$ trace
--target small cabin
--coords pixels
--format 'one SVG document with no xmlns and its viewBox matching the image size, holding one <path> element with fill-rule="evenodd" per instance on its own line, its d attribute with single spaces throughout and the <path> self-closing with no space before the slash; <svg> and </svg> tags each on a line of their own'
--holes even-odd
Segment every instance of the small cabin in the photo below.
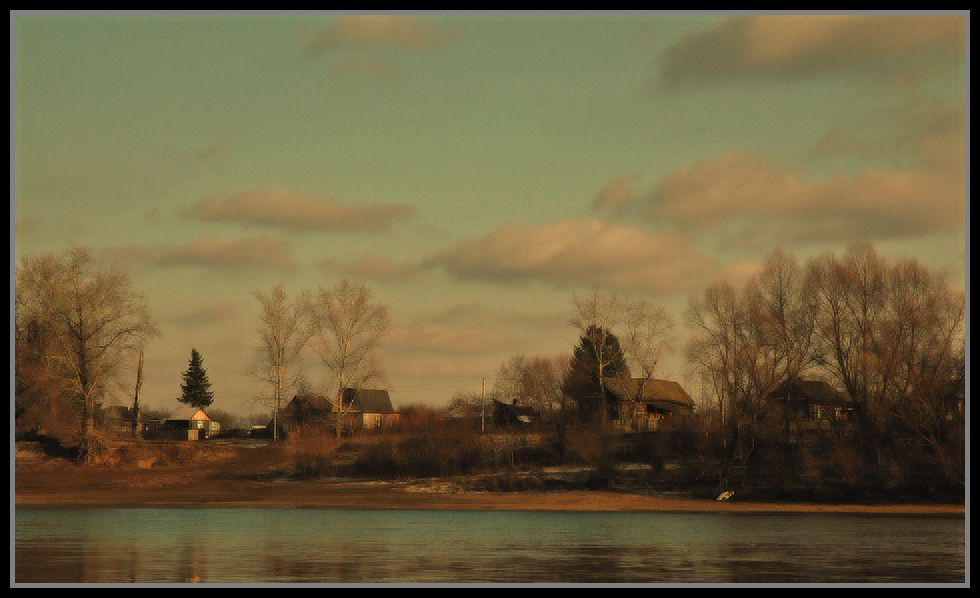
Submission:
<svg viewBox="0 0 980 598">
<path fill-rule="evenodd" d="M 607 403 L 615 405 L 615 414 L 617 425 L 624 432 L 644 432 L 657 430 L 665 423 L 677 418 L 691 415 L 694 410 L 694 401 L 677 381 L 649 378 L 605 378 L 603 382 L 609 399 Z"/>
<path fill-rule="evenodd" d="M 104 409 L 102 413 L 102 425 L 104 429 L 113 433 L 121 435 L 130 435 L 134 433 L 133 416 L 133 409 L 129 407 L 117 405 L 112 405 Z M 139 422 L 139 427 L 138 431 L 141 435 L 147 433 L 160 426 L 162 422 L 158 420 L 151 419 L 141 416 Z"/>
<path fill-rule="evenodd" d="M 162 426 L 155 434 L 156 438 L 176 440 L 203 440 L 217 435 L 220 430 L 220 423 L 210 419 L 202 409 L 194 407 L 183 407 L 175 411 L 172 416 L 165 419 Z"/>
<path fill-rule="evenodd" d="M 829 421 L 846 421 L 855 409 L 855 403 L 849 396 L 838 391 L 825 381 L 806 380 L 796 377 L 788 378 L 768 395 L 769 402 L 779 410 L 785 418 L 806 422 Z"/>
</svg>

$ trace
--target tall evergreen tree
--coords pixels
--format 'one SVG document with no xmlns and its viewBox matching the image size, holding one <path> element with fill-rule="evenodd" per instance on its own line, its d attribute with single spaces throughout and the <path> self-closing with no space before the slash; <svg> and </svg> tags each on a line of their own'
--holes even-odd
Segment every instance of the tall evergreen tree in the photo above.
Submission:
<svg viewBox="0 0 980 598">
<path fill-rule="evenodd" d="M 588 327 L 573 351 L 573 358 L 566 388 L 567 392 L 578 401 L 581 410 L 585 415 L 599 413 L 603 403 L 601 399 L 604 393 L 602 378 L 628 377 L 630 373 L 618 337 L 607 329 L 594 325 Z M 607 413 L 610 406 L 606 405 Z"/>
<path fill-rule="evenodd" d="M 209 406 L 213 401 L 213 394 L 210 390 L 211 384 L 207 377 L 207 373 L 203 365 L 203 359 L 198 351 L 192 348 L 188 370 L 182 374 L 184 381 L 181 385 L 182 395 L 176 400 L 187 405 L 203 409 Z"/>
</svg>

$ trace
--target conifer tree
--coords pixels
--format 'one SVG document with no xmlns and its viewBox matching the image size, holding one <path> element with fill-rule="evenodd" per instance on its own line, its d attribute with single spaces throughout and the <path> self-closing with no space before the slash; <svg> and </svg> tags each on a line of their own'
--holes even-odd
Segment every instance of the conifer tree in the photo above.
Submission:
<svg viewBox="0 0 980 598">
<path fill-rule="evenodd" d="M 566 391 L 579 402 L 580 408 L 586 413 L 607 415 L 611 405 L 602 406 L 605 393 L 603 379 L 629 377 L 630 373 L 618 337 L 607 329 L 597 326 L 589 326 L 574 349 L 570 372 L 566 385 Z"/>
<path fill-rule="evenodd" d="M 203 365 L 203 359 L 198 351 L 192 348 L 188 370 L 182 374 L 184 381 L 181 385 L 182 395 L 177 400 L 184 404 L 202 409 L 208 407 L 213 401 L 213 394 L 210 390 L 211 384 L 207 377 L 207 373 Z"/>
</svg>

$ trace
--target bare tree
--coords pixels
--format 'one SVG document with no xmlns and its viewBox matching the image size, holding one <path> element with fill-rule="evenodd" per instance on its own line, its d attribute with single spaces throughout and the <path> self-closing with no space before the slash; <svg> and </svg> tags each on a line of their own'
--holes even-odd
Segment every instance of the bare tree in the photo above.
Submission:
<svg viewBox="0 0 980 598">
<path fill-rule="evenodd" d="M 366 285 L 343 278 L 332 289 L 321 288 L 313 304 L 312 312 L 314 331 L 313 346 L 332 375 L 332 382 L 337 388 L 335 406 L 337 432 L 339 437 L 342 430 L 344 416 L 353 407 L 352 403 L 344 404 L 344 389 L 361 390 L 366 384 L 385 380 L 383 370 L 375 352 L 381 341 L 390 332 L 390 321 L 387 306 L 373 302 L 373 294 Z"/>
<path fill-rule="evenodd" d="M 752 337 L 747 321 L 744 300 L 729 283 L 719 283 L 706 290 L 703 297 L 691 297 L 686 313 L 687 322 L 693 332 L 687 347 L 688 360 L 710 385 L 718 401 L 723 431 L 724 463 L 720 478 L 722 490 L 727 488 L 732 466 L 738 464 L 743 466 L 743 473 L 756 444 L 755 432 L 765 394 L 771 384 L 771 370 L 767 368 L 758 343 Z"/>
<path fill-rule="evenodd" d="M 676 338 L 673 334 L 675 323 L 672 317 L 662 307 L 654 307 L 644 300 L 627 301 L 623 305 L 623 346 L 626 357 L 632 364 L 633 370 L 638 376 L 638 382 L 635 386 L 637 395 L 634 399 L 642 398 L 645 385 L 654 378 L 659 363 L 663 355 L 673 350 Z"/>
<path fill-rule="evenodd" d="M 805 271 L 791 254 L 777 249 L 767 257 L 761 271 L 747 283 L 744 293 L 748 317 L 752 327 L 752 332 L 773 370 L 772 377 L 778 379 L 801 376 L 814 362 L 815 302 L 812 297 Z"/>
<path fill-rule="evenodd" d="M 896 442 L 905 433 L 915 436 L 904 443 L 923 442 L 948 471 L 950 447 L 943 442 L 947 425 L 956 414 L 949 402 L 951 380 L 955 380 L 965 345 L 965 295 L 950 288 L 941 274 L 932 272 L 914 260 L 906 259 L 889 265 L 868 242 L 851 245 L 842 257 L 831 254 L 813 260 L 809 266 L 813 295 L 817 300 L 816 320 L 821 362 L 858 405 L 857 418 L 862 446 L 879 474 L 888 477 L 893 463 L 910 461 L 894 453 L 906 450 Z"/>
<path fill-rule="evenodd" d="M 293 370 L 313 332 L 310 317 L 310 293 L 303 293 L 293 300 L 289 298 L 281 282 L 267 296 L 256 290 L 254 294 L 260 305 L 260 325 L 257 330 L 260 338 L 255 364 L 248 370 L 251 375 L 271 385 L 273 390 L 272 398 L 274 439 L 278 440 L 280 415 L 285 390 L 298 382 L 300 374 Z"/>
<path fill-rule="evenodd" d="M 857 243 L 849 247 L 843 258 L 830 254 L 813 260 L 808 267 L 817 311 L 817 338 L 821 345 L 821 362 L 868 416 L 881 407 L 884 389 L 878 375 L 878 363 L 876 331 L 880 329 L 886 306 L 887 265 L 869 243 Z"/>
<path fill-rule="evenodd" d="M 129 277 L 119 270 L 98 267 L 87 248 L 73 247 L 60 256 L 48 254 L 24 258 L 16 273 L 16 307 L 18 321 L 42 323 L 53 336 L 51 361 L 59 381 L 66 392 L 77 401 L 82 413 L 81 448 L 83 458 L 91 455 L 97 400 L 106 393 L 111 381 L 116 381 L 125 360 L 142 347 L 147 338 L 158 333 L 149 315 L 144 296 L 133 289 Z"/>
<path fill-rule="evenodd" d="M 617 294 L 604 292 L 594 285 L 587 294 L 574 294 L 571 301 L 576 312 L 571 322 L 588 341 L 594 353 L 598 375 L 598 398 L 601 410 L 603 425 L 608 419 L 608 409 L 604 402 L 606 396 L 604 378 L 604 374 L 609 366 L 622 357 L 619 353 L 609 350 L 611 337 L 615 336 L 613 330 L 622 322 L 623 301 Z"/>
</svg>

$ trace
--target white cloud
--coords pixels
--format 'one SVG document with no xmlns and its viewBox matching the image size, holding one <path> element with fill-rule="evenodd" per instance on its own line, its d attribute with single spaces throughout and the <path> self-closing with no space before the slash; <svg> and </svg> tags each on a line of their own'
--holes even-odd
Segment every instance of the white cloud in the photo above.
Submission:
<svg viewBox="0 0 980 598">
<path fill-rule="evenodd" d="M 757 230 L 775 242 L 885 239 L 952 229 L 965 223 L 965 192 L 961 179 L 954 173 L 924 169 L 893 170 L 869 169 L 852 176 L 838 176 L 820 182 L 808 179 L 805 171 L 742 152 L 727 151 L 670 173 L 654 184 L 648 194 L 638 202 L 646 218 L 662 225 L 678 225 L 688 232 Z"/>
<path fill-rule="evenodd" d="M 514 223 L 491 232 L 481 238 L 462 242 L 438 252 L 425 261 L 426 265 L 441 267 L 452 275 L 464 279 L 504 282 L 538 281 L 562 287 L 595 284 L 620 288 L 642 288 L 658 292 L 672 292 L 695 288 L 704 274 L 715 269 L 715 262 L 692 248 L 683 235 L 672 233 L 651 233 L 630 225 L 603 222 L 597 219 L 581 218 L 528 227 Z"/>
<path fill-rule="evenodd" d="M 407 204 L 382 204 L 364 205 L 344 204 L 335 198 L 282 188 L 251 187 L 235 193 L 222 192 L 202 199 L 183 213 L 188 216 L 208 221 L 223 221 L 254 225 L 276 226 L 295 230 L 308 229 L 354 232 L 378 232 L 388 230 L 394 222 L 410 220 L 415 214 L 415 208 Z"/>
</svg>

